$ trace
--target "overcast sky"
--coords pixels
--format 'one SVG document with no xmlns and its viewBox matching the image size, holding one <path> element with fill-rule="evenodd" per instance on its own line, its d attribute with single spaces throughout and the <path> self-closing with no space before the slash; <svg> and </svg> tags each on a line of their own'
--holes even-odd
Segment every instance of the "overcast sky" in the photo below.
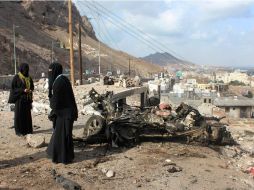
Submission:
<svg viewBox="0 0 254 190">
<path fill-rule="evenodd" d="M 181 0 L 147 1 L 143 0 L 139 1 L 129 0 L 121 1 L 95 1 L 88 3 L 85 1 L 76 1 L 75 2 L 82 15 L 86 15 L 90 18 L 97 36 L 105 43 L 116 49 L 120 49 L 140 58 L 156 51 L 167 51 L 177 57 L 199 64 L 225 66 L 254 66 L 254 0 Z M 133 25 L 132 29 L 128 29 L 127 23 Z M 120 18 L 126 22 L 116 21 Z M 98 11 L 100 8 L 105 11 Z M 122 25 L 126 29 L 121 29 Z"/>
</svg>

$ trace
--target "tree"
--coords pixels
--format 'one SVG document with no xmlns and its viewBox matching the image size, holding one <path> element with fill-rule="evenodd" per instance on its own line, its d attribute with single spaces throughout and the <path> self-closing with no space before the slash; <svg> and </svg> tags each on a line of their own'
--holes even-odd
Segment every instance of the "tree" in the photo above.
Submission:
<svg viewBox="0 0 254 190">
<path fill-rule="evenodd" d="M 242 96 L 244 96 L 248 98 L 253 98 L 253 93 L 252 92 L 248 90 L 248 92 L 247 93 Z"/>
<path fill-rule="evenodd" d="M 245 83 L 244 83 L 237 80 L 233 80 L 235 81 L 230 81 L 229 85 L 236 86 L 245 86 Z"/>
</svg>

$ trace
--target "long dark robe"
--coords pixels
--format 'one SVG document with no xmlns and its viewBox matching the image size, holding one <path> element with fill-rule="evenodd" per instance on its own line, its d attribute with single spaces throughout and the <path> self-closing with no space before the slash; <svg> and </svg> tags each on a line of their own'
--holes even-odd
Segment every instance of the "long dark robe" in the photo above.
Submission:
<svg viewBox="0 0 254 190">
<path fill-rule="evenodd" d="M 55 128 L 49 144 L 48 146 L 47 153 L 54 163 L 62 163 L 66 164 L 71 162 L 74 158 L 74 149 L 72 136 L 72 132 L 74 120 L 76 120 L 78 116 L 77 107 L 74 96 L 73 92 L 72 87 L 69 81 L 65 76 L 62 75 L 56 79 L 52 87 L 53 93 L 52 97 L 50 99 L 50 106 L 52 110 L 55 115 Z"/>
<path fill-rule="evenodd" d="M 15 105 L 14 123 L 15 133 L 18 135 L 24 135 L 33 133 L 32 124 L 31 110 L 32 106 L 32 100 L 30 95 L 30 97 L 23 91 L 26 89 L 25 82 L 21 79 L 20 79 L 18 75 L 15 75 L 12 81 L 12 84 L 8 103 L 14 103 Z M 30 77 L 30 89 L 34 91 L 34 85 L 32 80 Z"/>
</svg>

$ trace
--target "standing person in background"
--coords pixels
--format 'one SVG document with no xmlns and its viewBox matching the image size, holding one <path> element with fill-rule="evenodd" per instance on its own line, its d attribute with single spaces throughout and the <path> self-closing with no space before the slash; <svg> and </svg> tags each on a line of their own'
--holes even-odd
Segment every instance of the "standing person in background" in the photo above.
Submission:
<svg viewBox="0 0 254 190">
<path fill-rule="evenodd" d="M 19 74 L 15 75 L 12 81 L 11 89 L 8 103 L 13 103 L 15 104 L 14 125 L 16 135 L 20 136 L 23 135 L 31 134 L 33 133 L 31 112 L 33 99 L 33 95 L 32 93 L 34 89 L 33 79 L 29 76 L 29 66 L 27 63 L 23 63 L 20 65 Z"/>
<path fill-rule="evenodd" d="M 57 63 L 52 63 L 49 67 L 48 80 L 49 78 L 49 92 L 50 106 L 52 110 L 49 118 L 53 122 L 53 126 L 54 130 L 49 144 L 48 146 L 47 153 L 54 163 L 62 163 L 67 164 L 71 162 L 74 158 L 74 149 L 72 136 L 73 124 L 76 119 L 77 121 L 78 115 L 77 106 L 75 100 L 71 84 L 68 78 L 62 75 L 63 69 L 61 64 Z"/>
</svg>

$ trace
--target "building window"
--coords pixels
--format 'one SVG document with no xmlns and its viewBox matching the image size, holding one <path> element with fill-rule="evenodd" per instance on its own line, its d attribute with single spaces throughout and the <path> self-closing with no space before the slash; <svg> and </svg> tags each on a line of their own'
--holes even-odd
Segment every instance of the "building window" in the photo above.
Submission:
<svg viewBox="0 0 254 190">
<path fill-rule="evenodd" d="M 209 103 L 211 103 L 211 99 L 209 99 Z"/>
<path fill-rule="evenodd" d="M 233 110 L 235 110 L 235 107 L 233 107 Z"/>
<path fill-rule="evenodd" d="M 204 99 L 204 103 L 206 103 L 206 99 Z"/>
<path fill-rule="evenodd" d="M 230 108 L 228 107 L 227 108 L 226 106 L 225 111 L 227 114 L 230 110 Z"/>
</svg>

